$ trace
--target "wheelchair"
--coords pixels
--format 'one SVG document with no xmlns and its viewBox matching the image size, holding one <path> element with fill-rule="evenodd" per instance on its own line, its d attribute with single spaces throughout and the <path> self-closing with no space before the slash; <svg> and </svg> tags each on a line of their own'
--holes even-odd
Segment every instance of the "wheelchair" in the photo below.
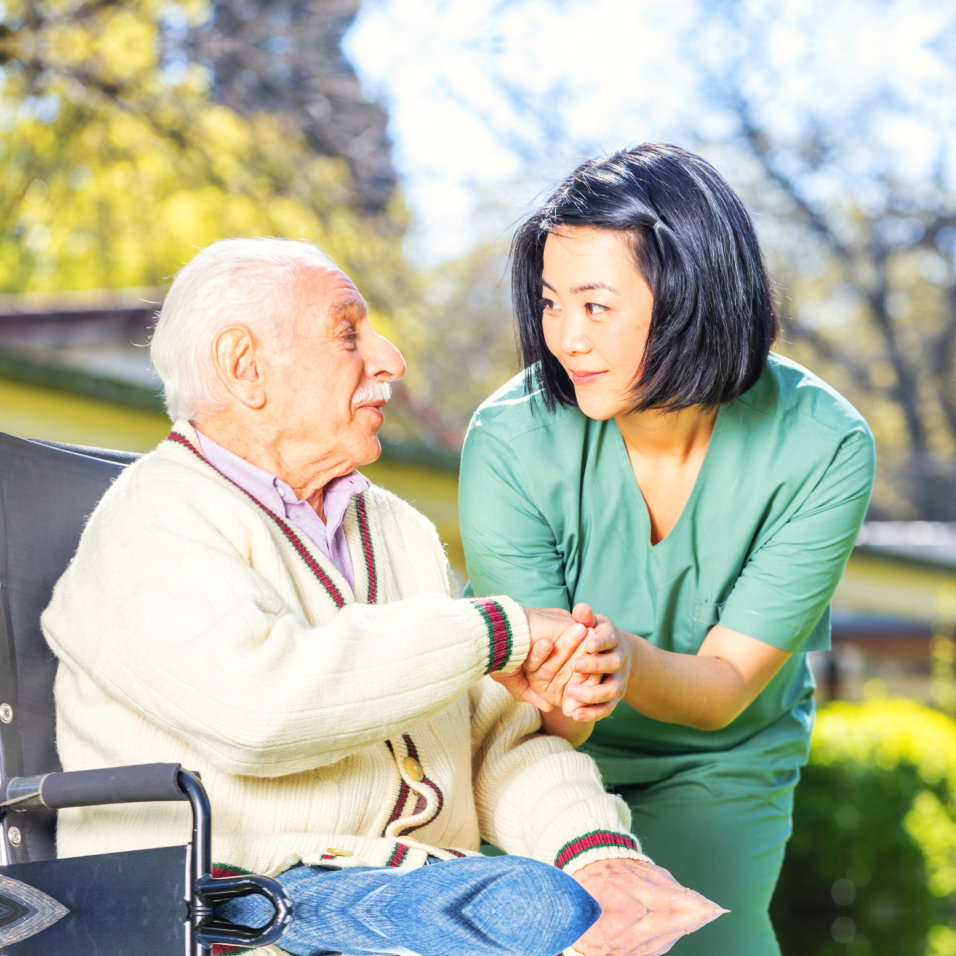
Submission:
<svg viewBox="0 0 956 956">
<path fill-rule="evenodd" d="M 87 516 L 116 475 L 137 456 L 127 453 L 19 438 L 0 433 L 0 956 L 71 956 L 82 953 L 123 956 L 148 952 L 155 956 L 201 956 L 214 946 L 256 948 L 278 940 L 291 918 L 291 905 L 279 882 L 258 875 L 213 876 L 211 869 L 211 807 L 198 775 L 175 764 L 155 764 L 63 773 L 56 753 L 53 690 L 56 662 L 41 633 L 39 620 L 55 583 L 71 559 Z M 68 807 L 169 800 L 188 802 L 192 813 L 192 835 L 188 845 L 56 860 L 55 810 Z M 267 925 L 253 929 L 216 918 L 214 904 L 251 893 L 266 897 L 276 911 Z"/>
</svg>

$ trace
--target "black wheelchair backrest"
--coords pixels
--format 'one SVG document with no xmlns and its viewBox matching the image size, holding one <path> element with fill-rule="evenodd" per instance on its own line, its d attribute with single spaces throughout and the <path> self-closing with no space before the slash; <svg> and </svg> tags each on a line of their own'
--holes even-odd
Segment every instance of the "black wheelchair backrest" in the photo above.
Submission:
<svg viewBox="0 0 956 956">
<path fill-rule="evenodd" d="M 86 519 L 110 483 L 136 454 L 21 439 L 0 432 L 0 779 L 58 770 L 60 766 L 56 753 L 53 690 L 56 663 L 40 631 L 39 616 L 49 601 L 53 586 L 71 559 Z M 9 862 L 54 858 L 54 814 L 36 813 L 17 825 L 14 843 L 8 839 L 8 822 L 3 822 L 4 855 Z"/>
<path fill-rule="evenodd" d="M 62 772 L 55 748 L 55 706 L 52 692 L 57 664 L 43 637 L 39 621 L 56 582 L 72 558 L 87 518 L 120 470 L 138 456 L 130 453 L 22 439 L 0 433 L 0 956 L 45 956 L 52 952 L 93 952 L 126 956 L 142 952 L 204 956 L 216 942 L 232 947 L 255 948 L 278 940 L 293 916 L 290 901 L 277 881 L 254 873 L 215 877 L 211 873 L 211 807 L 198 775 L 175 764 L 156 764 Z M 153 848 L 56 860 L 55 808 L 160 800 L 189 800 L 194 826 L 190 846 Z M 219 919 L 212 904 L 251 893 L 263 895 L 275 910 L 266 926 L 250 928 Z"/>
</svg>

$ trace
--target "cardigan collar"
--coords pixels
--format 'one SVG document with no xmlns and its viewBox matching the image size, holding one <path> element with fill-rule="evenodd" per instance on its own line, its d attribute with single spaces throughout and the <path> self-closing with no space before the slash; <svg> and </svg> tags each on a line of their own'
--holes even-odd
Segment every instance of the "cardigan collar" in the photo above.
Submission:
<svg viewBox="0 0 956 956">
<path fill-rule="evenodd" d="M 284 538 L 321 584 L 338 607 L 360 600 L 364 603 L 375 603 L 379 595 L 379 576 L 376 568 L 373 542 L 364 491 L 354 496 L 345 515 L 344 527 L 353 565 L 355 582 L 354 590 L 344 576 L 308 537 L 300 532 L 286 519 L 277 515 L 247 491 L 208 462 L 201 452 L 196 431 L 187 421 L 181 420 L 176 422 L 161 447 L 179 448 L 193 466 L 212 474 L 227 487 L 255 507 L 263 518 L 278 527 Z"/>
</svg>

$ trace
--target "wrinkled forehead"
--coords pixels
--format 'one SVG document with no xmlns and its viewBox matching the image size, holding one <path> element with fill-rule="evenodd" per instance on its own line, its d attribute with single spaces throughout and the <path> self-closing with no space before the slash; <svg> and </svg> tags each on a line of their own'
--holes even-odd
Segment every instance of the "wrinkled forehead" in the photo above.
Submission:
<svg viewBox="0 0 956 956">
<path fill-rule="evenodd" d="M 355 285 L 347 275 L 336 267 L 310 269 L 299 283 L 299 305 L 298 314 L 320 324 L 331 323 L 344 316 L 364 317 L 367 312 L 367 304 Z"/>
</svg>

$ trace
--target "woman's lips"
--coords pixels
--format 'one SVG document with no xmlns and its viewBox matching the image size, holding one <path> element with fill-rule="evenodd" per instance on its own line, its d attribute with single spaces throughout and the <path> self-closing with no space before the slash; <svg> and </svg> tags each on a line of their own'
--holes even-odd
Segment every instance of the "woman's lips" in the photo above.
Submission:
<svg viewBox="0 0 956 956">
<path fill-rule="evenodd" d="M 598 380 L 605 373 L 602 371 L 590 371 L 580 370 L 582 371 L 569 370 L 569 374 L 574 385 L 588 385 Z"/>
</svg>

